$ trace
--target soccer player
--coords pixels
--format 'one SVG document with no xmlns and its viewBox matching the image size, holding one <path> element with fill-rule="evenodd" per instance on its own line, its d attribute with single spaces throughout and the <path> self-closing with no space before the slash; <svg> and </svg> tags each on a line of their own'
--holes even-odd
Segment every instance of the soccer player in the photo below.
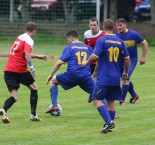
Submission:
<svg viewBox="0 0 155 145">
<path fill-rule="evenodd" d="M 91 18 L 89 21 L 89 27 L 90 29 L 86 31 L 85 30 L 84 37 L 84 43 L 91 47 L 93 50 L 95 46 L 95 44 L 97 39 L 103 36 L 104 36 L 104 32 L 100 30 L 99 29 L 99 23 L 97 19 L 95 18 Z M 94 73 L 95 67 L 97 62 L 93 62 L 91 65 L 90 63 L 91 73 L 93 76 L 94 80 L 96 79 L 96 76 L 94 76 L 96 73 Z M 88 103 L 91 103 L 92 102 L 91 97 L 92 96 L 89 96 L 88 101 Z M 104 100 L 105 102 L 107 101 L 105 100 Z"/>
<path fill-rule="evenodd" d="M 35 77 L 35 69 L 31 60 L 31 58 L 45 59 L 46 61 L 46 56 L 42 55 L 34 55 L 36 54 L 31 55 L 32 50 L 34 43 L 33 39 L 31 38 L 35 35 L 36 31 L 36 24 L 33 22 L 27 22 L 25 28 L 25 33 L 20 35 L 15 41 L 11 49 L 8 60 L 4 69 L 4 78 L 7 86 L 10 93 L 10 97 L 9 98 L 5 100 L 4 105 L 2 109 L 0 109 L 0 114 L 2 117 L 2 121 L 5 123 L 10 123 L 10 119 L 8 118 L 7 113 L 8 109 L 17 101 L 18 94 L 18 90 L 20 86 L 20 84 L 22 84 L 28 87 L 30 91 L 30 99 L 31 111 L 30 120 L 35 121 L 41 121 L 36 112 L 37 103 L 38 99 L 38 91 L 37 86 L 33 77 L 34 75 Z M 28 71 L 27 63 L 29 65 L 30 69 L 30 71 Z"/>
<path fill-rule="evenodd" d="M 121 93 L 120 80 L 120 73 L 119 64 L 121 59 L 123 59 L 125 65 L 124 72 L 122 76 L 123 79 L 126 79 L 128 76 L 128 71 L 130 63 L 130 61 L 128 53 L 123 41 L 113 34 L 114 26 L 114 24 L 112 20 L 108 19 L 104 21 L 103 30 L 105 32 L 105 36 L 102 37 L 97 40 L 93 53 L 87 61 L 83 62 L 83 66 L 87 66 L 87 64 L 90 64 L 95 61 L 98 60 L 98 67 L 97 78 L 94 90 L 92 97 L 92 99 L 99 113 L 105 122 L 105 124 L 102 129 L 101 133 L 106 133 L 112 131 L 112 130 L 115 126 L 114 121 L 113 122 L 115 115 L 115 106 L 114 101 L 116 100 L 120 100 Z M 107 99 L 108 109 L 103 103 L 103 99 Z"/>
<path fill-rule="evenodd" d="M 97 39 L 103 36 L 104 36 L 104 32 L 100 30 L 99 29 L 98 20 L 95 18 L 91 18 L 89 21 L 89 27 L 90 29 L 86 31 L 85 30 L 84 37 L 84 43 L 91 47 L 93 50 L 95 46 L 95 44 Z M 94 63 L 90 64 L 91 70 L 91 74 L 93 74 L 95 68 L 96 62 L 92 62 Z"/>
<path fill-rule="evenodd" d="M 137 45 L 140 44 L 142 48 L 142 55 L 140 61 L 140 65 L 141 65 L 145 64 L 145 60 L 147 52 L 148 46 L 148 44 L 146 40 L 138 33 L 136 31 L 127 29 L 126 24 L 126 23 L 125 19 L 121 18 L 119 18 L 116 22 L 116 26 L 117 32 L 114 34 L 117 36 L 122 40 L 123 40 L 125 44 L 129 54 L 131 62 L 130 66 L 128 79 L 123 81 L 122 89 L 121 100 L 119 103 L 120 105 L 124 105 L 126 96 L 128 91 L 131 94 L 130 103 L 135 103 L 135 101 L 139 99 L 139 97 L 136 92 L 135 92 L 133 83 L 131 82 L 130 78 L 137 64 L 138 60 L 138 54 Z M 123 67 L 123 65 L 120 66 Z"/>
<path fill-rule="evenodd" d="M 90 69 L 90 67 L 88 66 L 84 68 L 83 66 L 82 68 L 82 62 L 88 59 L 90 55 L 91 55 L 93 51 L 92 48 L 85 44 L 79 41 L 77 32 L 73 30 L 73 31 L 68 32 L 66 35 L 69 45 L 65 47 L 59 59 L 54 66 L 50 74 L 47 79 L 46 83 L 48 84 L 50 81 L 50 94 L 52 103 L 52 107 L 47 110 L 46 113 L 50 113 L 54 111 L 58 111 L 57 99 L 58 97 L 58 85 L 62 85 L 60 86 L 65 90 L 71 89 L 72 88 L 78 85 L 86 92 L 90 94 L 94 93 L 93 92 L 94 86 L 94 81 L 91 76 Z M 62 64 L 64 64 L 67 63 L 68 67 L 66 72 L 53 76 L 58 71 Z"/>
</svg>

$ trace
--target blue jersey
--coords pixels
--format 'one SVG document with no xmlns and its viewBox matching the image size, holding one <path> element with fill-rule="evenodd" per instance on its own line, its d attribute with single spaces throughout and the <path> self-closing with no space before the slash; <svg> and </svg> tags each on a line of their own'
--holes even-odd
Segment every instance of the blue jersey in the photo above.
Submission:
<svg viewBox="0 0 155 145">
<path fill-rule="evenodd" d="M 65 47 L 60 58 L 60 60 L 66 63 L 66 62 L 68 63 L 67 72 L 73 76 L 84 77 L 82 76 L 90 75 L 90 66 L 82 67 L 82 62 L 87 60 L 91 54 L 92 54 L 93 50 L 92 48 L 85 44 L 80 42 L 75 42 L 77 43 L 72 43 Z"/>
<path fill-rule="evenodd" d="M 128 52 L 123 41 L 116 36 L 114 35 L 105 35 L 97 40 L 93 54 L 94 56 L 95 54 L 98 58 L 98 68 L 96 84 L 98 86 L 120 86 L 120 69 L 119 67 L 121 59 L 124 59 L 125 57 L 129 57 Z"/>
<path fill-rule="evenodd" d="M 123 40 L 129 53 L 129 55 L 131 59 L 134 58 L 138 59 L 137 44 L 141 44 L 144 40 L 144 38 L 140 36 L 140 34 L 135 31 L 126 29 L 126 30 L 125 34 L 121 34 L 117 32 L 114 34 L 117 36 L 122 40 Z"/>
</svg>

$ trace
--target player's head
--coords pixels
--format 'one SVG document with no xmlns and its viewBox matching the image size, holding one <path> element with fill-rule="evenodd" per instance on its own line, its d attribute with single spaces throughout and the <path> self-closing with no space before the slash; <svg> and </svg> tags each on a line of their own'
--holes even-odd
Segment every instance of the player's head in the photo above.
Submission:
<svg viewBox="0 0 155 145">
<path fill-rule="evenodd" d="M 113 33 L 114 27 L 114 22 L 110 19 L 106 19 L 103 24 L 103 31 L 105 31 L 105 33 L 108 31 L 112 33 Z"/>
<path fill-rule="evenodd" d="M 99 28 L 98 24 L 98 20 L 95 18 L 91 18 L 89 21 L 89 27 L 91 31 L 92 34 L 96 34 L 98 31 L 98 26 Z"/>
<path fill-rule="evenodd" d="M 36 31 L 36 23 L 32 22 L 27 22 L 25 26 L 25 31 L 32 37 L 35 35 Z"/>
<path fill-rule="evenodd" d="M 66 34 L 67 41 L 68 39 L 68 43 L 71 43 L 75 41 L 78 41 L 78 35 L 76 31 L 74 30 L 70 31 Z"/>
<path fill-rule="evenodd" d="M 120 18 L 116 20 L 116 29 L 118 33 L 125 33 L 126 31 L 126 20 L 124 18 Z"/>
</svg>

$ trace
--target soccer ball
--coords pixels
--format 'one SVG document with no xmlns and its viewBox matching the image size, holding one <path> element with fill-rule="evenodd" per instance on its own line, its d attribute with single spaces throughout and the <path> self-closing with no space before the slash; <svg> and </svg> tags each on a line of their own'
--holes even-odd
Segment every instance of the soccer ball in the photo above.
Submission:
<svg viewBox="0 0 155 145">
<path fill-rule="evenodd" d="M 57 111 L 51 112 L 51 116 L 60 116 L 62 112 L 62 107 L 58 104 L 57 103 L 59 110 Z M 49 108 L 51 108 L 53 106 L 51 105 Z"/>
</svg>

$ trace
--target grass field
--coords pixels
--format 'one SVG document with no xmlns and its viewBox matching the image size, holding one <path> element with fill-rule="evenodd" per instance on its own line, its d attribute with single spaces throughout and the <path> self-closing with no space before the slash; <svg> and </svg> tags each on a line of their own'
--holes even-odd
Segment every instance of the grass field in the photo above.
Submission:
<svg viewBox="0 0 155 145">
<path fill-rule="evenodd" d="M 129 104 L 129 94 L 127 97 L 125 106 L 119 106 L 116 101 L 117 111 L 122 117 L 119 119 L 115 120 L 116 127 L 112 133 L 104 134 L 99 133 L 104 123 L 95 108 L 92 104 L 87 103 L 88 94 L 84 92 L 78 87 L 65 91 L 59 86 L 59 103 L 63 109 L 61 117 L 53 117 L 48 114 L 43 113 L 51 104 L 49 94 L 49 87 L 45 84 L 47 76 L 48 76 L 56 60 L 50 58 L 48 61 L 44 62 L 40 60 L 34 60 L 34 65 L 36 69 L 37 75 L 35 79 L 38 85 L 39 91 L 39 100 L 38 105 L 37 112 L 42 118 L 43 122 L 30 122 L 29 119 L 30 112 L 29 97 L 29 90 L 22 85 L 19 91 L 19 96 L 18 100 L 14 105 L 8 112 L 8 116 L 10 117 L 11 123 L 7 124 L 0 123 L 0 145 L 155 145 L 155 77 L 154 73 L 155 71 L 154 48 L 149 46 L 149 48 L 146 65 L 141 66 L 138 64 L 136 69 L 132 77 L 132 79 L 135 85 L 135 88 L 141 98 L 134 104 Z M 55 56 L 59 56 L 65 44 L 54 45 L 52 44 L 42 44 L 40 43 L 35 45 L 34 51 L 35 53 L 40 54 L 40 53 Z M 8 90 L 5 85 L 2 71 L 6 62 L 6 58 L 2 58 L 0 61 L 0 78 L 1 82 L 0 87 L 0 105 L 2 108 L 4 100 L 9 96 Z M 2 43 L 0 50 L 5 53 L 7 46 Z M 66 67 L 64 64 L 58 73 L 65 71 Z M 139 55 L 141 55 L 141 50 L 139 50 Z"/>
</svg>

